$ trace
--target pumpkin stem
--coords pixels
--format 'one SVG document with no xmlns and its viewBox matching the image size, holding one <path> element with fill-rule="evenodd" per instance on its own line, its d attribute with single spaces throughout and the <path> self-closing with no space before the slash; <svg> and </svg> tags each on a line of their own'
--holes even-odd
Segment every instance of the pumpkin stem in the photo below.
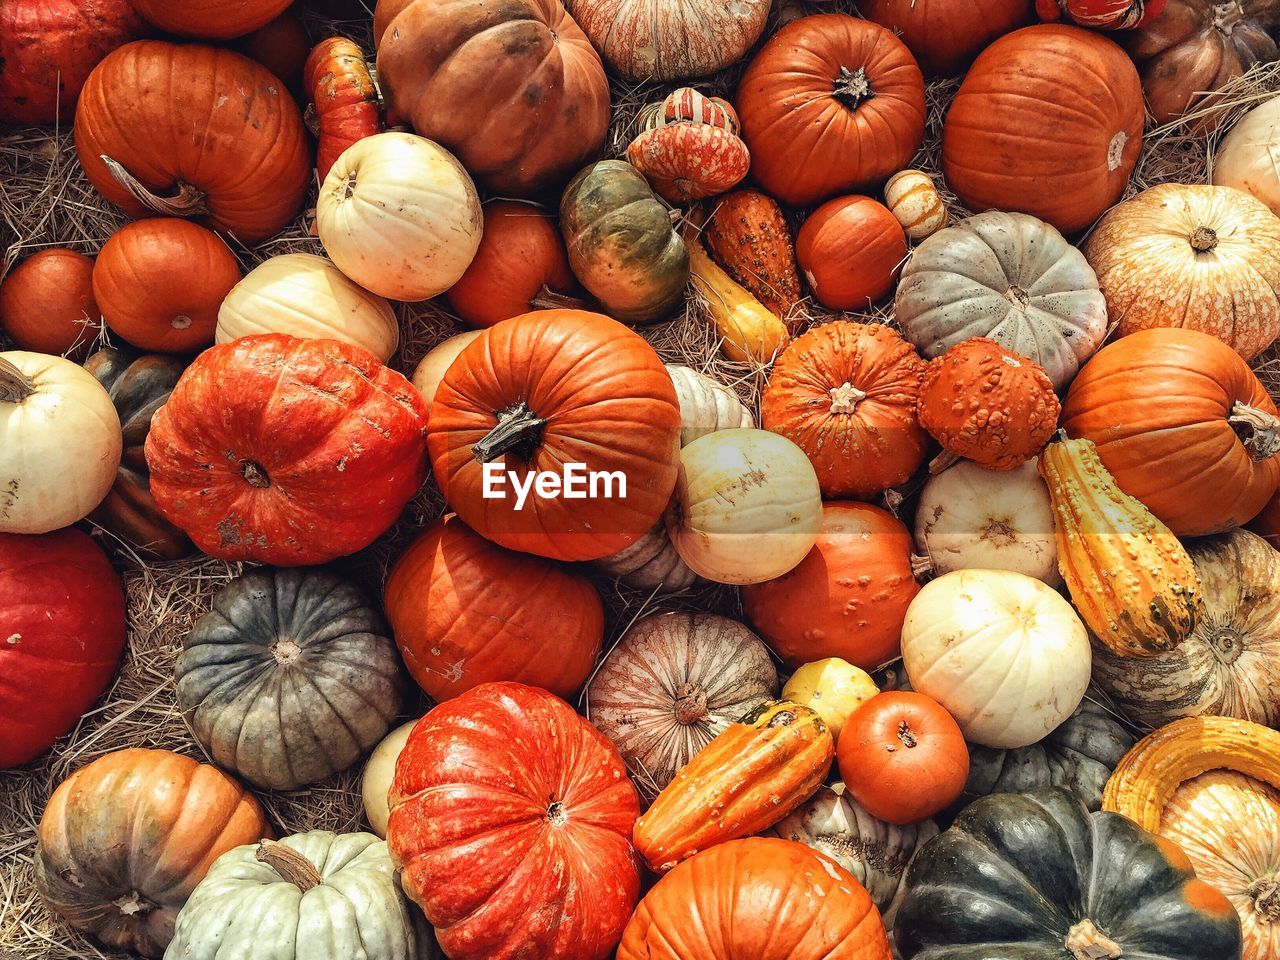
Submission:
<svg viewBox="0 0 1280 960">
<path fill-rule="evenodd" d="M 240 461 L 242 476 L 249 485 L 256 488 L 263 489 L 270 487 L 270 480 L 269 476 L 263 467 L 254 461 L 248 459 Z"/>
<path fill-rule="evenodd" d="M 514 452 L 524 460 L 529 461 L 541 442 L 546 420 L 535 415 L 524 400 L 496 413 L 498 422 L 483 438 L 472 447 L 472 452 L 478 462 L 483 463 L 490 462 L 509 452 Z"/>
<path fill-rule="evenodd" d="M 1253 881 L 1245 892 L 1253 899 L 1255 908 L 1267 922 L 1274 923 L 1280 920 L 1280 879 L 1274 874 L 1268 874 Z"/>
<path fill-rule="evenodd" d="M 1108 938 L 1099 930 L 1091 919 L 1085 918 L 1070 928 L 1064 942 L 1064 947 L 1071 952 L 1075 960 L 1113 960 L 1123 957 L 1123 951 L 1120 945 Z"/>
<path fill-rule="evenodd" d="M 930 557 L 924 555 L 912 553 L 910 557 L 910 562 L 913 576 L 917 579 L 923 579 L 932 575 L 934 571 L 934 564 Z"/>
<path fill-rule="evenodd" d="M 549 804 L 547 812 L 547 820 L 554 826 L 563 826 L 569 819 L 562 802 L 553 800 Z"/>
<path fill-rule="evenodd" d="M 284 880 L 295 885 L 304 893 L 322 884 L 324 879 L 308 858 L 284 844 L 270 839 L 264 839 L 259 842 L 255 856 L 257 861 L 267 864 Z"/>
<path fill-rule="evenodd" d="M 206 202 L 206 193 L 191 185 L 180 181 L 176 184 L 177 191 L 172 197 L 162 197 L 153 193 L 139 181 L 123 166 L 107 155 L 99 155 L 102 161 L 114 179 L 137 200 L 153 212 L 166 216 L 189 217 L 208 215 L 210 211 Z"/>
<path fill-rule="evenodd" d="M 1025 289 L 1015 285 L 1011 285 L 1005 292 L 1004 297 L 1011 305 L 1020 309 L 1024 309 L 1030 304 L 1030 298 Z"/>
<path fill-rule="evenodd" d="M 1199 226 L 1191 233 L 1190 244 L 1196 252 L 1211 252 L 1218 244 L 1218 237 L 1216 232 L 1209 227 Z"/>
<path fill-rule="evenodd" d="M 536 295 L 530 300 L 529 304 L 532 309 L 585 309 L 588 305 L 585 300 L 552 289 L 544 284 Z"/>
<path fill-rule="evenodd" d="M 850 110 L 855 110 L 864 102 L 874 97 L 875 93 L 870 84 L 864 67 L 859 67 L 856 71 L 851 71 L 842 65 L 833 86 L 833 95 L 836 100 Z"/>
<path fill-rule="evenodd" d="M 122 914 L 128 917 L 143 915 L 154 909 L 155 905 L 136 891 L 131 892 L 117 899 L 113 903 Z"/>
<path fill-rule="evenodd" d="M 898 724 L 897 736 L 900 742 L 909 749 L 918 746 L 918 739 L 910 727 L 908 721 L 903 720 Z"/>
<path fill-rule="evenodd" d="M 1271 458 L 1280 452 L 1280 418 L 1237 400 L 1231 411 L 1228 421 L 1242 443 L 1249 451 L 1254 460 L 1260 462 Z"/>
<path fill-rule="evenodd" d="M 687 682 L 682 684 L 677 688 L 674 709 L 676 720 L 681 724 L 687 726 L 700 722 L 708 717 L 707 702 L 707 695 L 705 691 L 696 685 Z"/>
<path fill-rule="evenodd" d="M 35 384 L 16 365 L 0 357 L 0 402 L 13 403 L 20 403 L 36 392 Z"/>
<path fill-rule="evenodd" d="M 828 391 L 831 399 L 830 414 L 851 414 L 855 412 L 858 404 L 868 396 L 866 392 L 856 387 L 851 382 L 847 381 L 841 385 Z"/>
<path fill-rule="evenodd" d="M 943 449 L 928 465 L 928 471 L 931 477 L 941 473 L 958 462 L 961 458 L 956 454 L 948 450 Z"/>
</svg>

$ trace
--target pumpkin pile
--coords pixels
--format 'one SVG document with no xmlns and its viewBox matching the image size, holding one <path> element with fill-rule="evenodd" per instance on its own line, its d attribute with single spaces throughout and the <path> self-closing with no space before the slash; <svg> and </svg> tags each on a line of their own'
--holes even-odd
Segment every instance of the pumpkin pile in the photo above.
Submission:
<svg viewBox="0 0 1280 960">
<path fill-rule="evenodd" d="M 1280 960 L 1280 411 L 1261 378 L 1280 333 L 1280 98 L 1232 110 L 1233 77 L 1279 58 L 1280 3 L 1194 0 L 880 0 L 825 6 L 644 0 L 378 0 L 373 13 L 345 0 L 147 0 L 6 0 L 0 10 L 0 129 L 72 129 L 70 164 L 121 226 L 23 238 L 0 260 L 0 769 L 41 773 L 33 884 L 47 910 L 105 950 L 171 960 L 261 955 L 277 960 L 984 960 L 990 958 Z M 166 628 L 175 635 L 153 694 L 183 716 L 183 740 L 102 749 L 98 702 L 136 658 L 137 635 Z M 1133 185 L 1150 117 L 1218 147 L 1209 182 Z M 140 622 L 133 586 L 155 569 L 190 587 L 209 557 L 227 570 L 187 626 Z M 364 811 L 338 822 L 321 807 L 326 793 Z"/>
</svg>

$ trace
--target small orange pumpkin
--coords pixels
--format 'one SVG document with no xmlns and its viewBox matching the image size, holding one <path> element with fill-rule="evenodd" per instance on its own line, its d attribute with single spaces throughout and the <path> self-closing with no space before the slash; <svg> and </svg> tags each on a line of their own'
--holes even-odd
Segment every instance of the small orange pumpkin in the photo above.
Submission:
<svg viewBox="0 0 1280 960">
<path fill-rule="evenodd" d="M 0 329 L 22 349 L 83 359 L 101 330 L 101 314 L 94 299 L 91 280 L 94 264 L 93 259 L 71 249 L 56 248 L 37 252 L 15 268 L 0 287 Z"/>
<path fill-rule="evenodd" d="M 866 196 L 854 195 L 834 199 L 825 203 L 806 219 L 797 236 L 796 251 L 799 264 L 817 300 L 829 308 L 839 310 L 866 309 L 890 293 L 907 254 L 906 239 L 902 225 L 887 207 Z"/>
<path fill-rule="evenodd" d="M 750 165 L 750 156 L 745 144 L 738 135 L 739 120 L 731 105 L 720 98 L 708 98 L 692 88 L 684 87 L 676 90 L 661 103 L 645 109 L 643 128 L 627 148 L 627 160 L 642 173 L 656 192 L 669 202 L 682 203 L 724 192 L 737 184 L 745 177 Z"/>
</svg>

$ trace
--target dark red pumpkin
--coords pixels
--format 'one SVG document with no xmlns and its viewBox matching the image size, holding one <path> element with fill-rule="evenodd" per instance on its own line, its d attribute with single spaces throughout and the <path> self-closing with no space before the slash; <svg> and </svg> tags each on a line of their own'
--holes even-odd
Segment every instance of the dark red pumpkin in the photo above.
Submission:
<svg viewBox="0 0 1280 960">
<path fill-rule="evenodd" d="M 1036 0 L 1037 13 L 1043 21 L 1053 21 L 1064 19 L 1082 26 L 1108 30 L 1123 30 L 1143 27 L 1149 23 L 1164 9 L 1166 0 Z"/>
<path fill-rule="evenodd" d="M 1262 510 L 1248 525 L 1248 529 L 1262 536 L 1276 549 L 1280 549 L 1280 494 L 1276 494 Z"/>
<path fill-rule="evenodd" d="M 896 32 L 910 50 L 927 76 L 949 77 L 961 73 L 984 47 L 1001 35 L 1034 22 L 1033 0 L 860 0 L 858 7 L 863 16 Z"/>
<path fill-rule="evenodd" d="M 311 47 L 310 35 L 298 14 L 291 7 L 266 24 L 241 38 L 233 45 L 236 50 L 263 65 L 274 75 L 282 79 L 296 96 L 303 91 L 303 72 Z"/>
<path fill-rule="evenodd" d="M 884 205 L 866 196 L 853 195 L 832 199 L 818 208 L 802 224 L 796 239 L 797 261 L 816 299 L 825 306 L 837 310 L 868 309 L 891 293 L 907 253 L 906 236 L 900 223 Z"/>
<path fill-rule="evenodd" d="M 596 960 L 611 956 L 637 903 L 641 872 L 629 838 L 640 807 L 622 759 L 608 740 L 564 702 L 545 691 L 515 683 L 488 683 L 433 709 L 414 728 L 398 760 L 391 790 L 387 842 L 407 895 L 423 908 L 446 954 L 454 960 Z"/>
<path fill-rule="evenodd" d="M 84 532 L 69 528 L 41 535 L 0 534 L 0 681 L 0 769 L 16 766 L 39 756 L 74 725 L 99 696 L 114 676 L 126 639 L 125 597 L 121 582 L 102 550 Z"/>
</svg>

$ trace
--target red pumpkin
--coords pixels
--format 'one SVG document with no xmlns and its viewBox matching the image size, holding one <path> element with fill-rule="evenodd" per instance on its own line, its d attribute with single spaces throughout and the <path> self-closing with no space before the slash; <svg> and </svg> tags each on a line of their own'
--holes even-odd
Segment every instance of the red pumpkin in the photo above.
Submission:
<svg viewBox="0 0 1280 960">
<path fill-rule="evenodd" d="M 0 286 L 0 329 L 20 347 L 26 350 L 83 359 L 101 331 L 101 315 L 94 298 L 92 286 L 93 259 L 71 249 L 57 248 L 39 251 L 13 270 Z"/>
<path fill-rule="evenodd" d="M 1280 549 L 1280 494 L 1276 494 L 1262 510 L 1248 525 L 1248 529 L 1262 536 L 1276 549 Z"/>
<path fill-rule="evenodd" d="M 896 32 L 911 51 L 926 75 L 948 77 L 961 73 L 981 50 L 998 37 L 1034 21 L 1033 0 L 860 0 L 858 7 L 863 16 Z"/>
<path fill-rule="evenodd" d="M 604 315 L 575 310 L 542 310 L 514 317 L 484 331 L 450 366 L 430 406 L 428 446 L 436 479 L 450 506 L 478 533 L 506 547 L 562 560 L 592 560 L 613 555 L 647 533 L 666 507 L 676 482 L 681 414 L 671 378 L 652 347 L 635 332 Z M 521 504 L 515 489 L 539 474 L 561 474 L 566 463 L 580 463 L 585 474 L 615 474 L 609 485 L 599 479 L 595 495 L 578 498 L 532 494 Z M 495 474 L 502 483 L 485 481 L 486 472 Z"/>
<path fill-rule="evenodd" d="M 627 148 L 627 160 L 644 175 L 656 193 L 672 203 L 679 204 L 725 192 L 740 182 L 748 173 L 750 158 L 746 145 L 739 136 L 724 126 L 692 121 L 684 121 L 664 124 L 641 132 Z"/>
<path fill-rule="evenodd" d="M 721 127 L 734 134 L 740 133 L 740 120 L 733 105 L 721 97 L 707 97 L 693 87 L 678 87 L 659 103 L 650 104 L 640 113 L 640 122 L 643 129 L 651 129 L 663 125 L 689 121 Z"/>
<path fill-rule="evenodd" d="M 316 163 L 317 175 L 323 181 L 341 153 L 356 141 L 377 134 L 383 130 L 377 91 L 362 50 L 355 42 L 343 37 L 331 37 L 316 45 L 307 57 L 303 70 L 303 85 L 315 108 L 318 140 Z"/>
<path fill-rule="evenodd" d="M 907 252 L 906 237 L 901 225 L 887 207 L 868 197 L 856 195 L 833 199 L 822 205 L 807 218 L 797 234 L 796 253 L 798 263 L 818 301 L 829 308 L 837 310 L 867 309 L 891 293 Z"/>
<path fill-rule="evenodd" d="M 111 50 L 142 35 L 143 24 L 130 0 L 5 0 L 0 6 L 0 123 L 48 124 L 60 120 L 65 127 L 84 83 L 92 68 Z"/>
<path fill-rule="evenodd" d="M 1036 0 L 1036 10 L 1041 19 L 1047 21 L 1065 19 L 1085 27 L 1110 30 L 1126 30 L 1145 26 L 1164 9 L 1166 0 Z"/>
<path fill-rule="evenodd" d="M 361 349 L 334 340 L 305 340 L 281 334 L 245 337 L 204 351 L 185 372 L 165 404 L 155 413 L 145 447 L 152 494 L 162 513 L 211 556 L 289 566 L 322 563 L 366 547 L 394 522 L 425 479 L 425 405 L 410 382 Z"/>
<path fill-rule="evenodd" d="M 447 292 L 446 297 L 457 314 L 472 327 L 484 328 L 538 308 L 540 297 L 572 294 L 577 286 L 569 265 L 561 234 L 552 218 L 538 207 L 523 203 L 499 200 L 485 204 L 483 234 L 477 253 L 461 279 Z"/>
<path fill-rule="evenodd" d="M 963 791 L 969 772 L 969 753 L 960 727 L 946 709 L 929 697 L 915 692 L 889 691 L 870 698 L 851 714 L 837 743 L 837 762 L 841 777 L 853 798 L 872 816 L 892 824 L 911 824 L 930 818 L 955 802 Z"/>
<path fill-rule="evenodd" d="M 291 7 L 266 24 L 241 38 L 235 45 L 235 49 L 266 67 L 272 74 L 282 79 L 296 96 L 304 90 L 303 80 L 304 68 L 311 49 L 310 36 L 305 25 L 295 11 Z"/>
<path fill-rule="evenodd" d="M 166 32 L 186 37 L 216 39 L 228 39 L 242 36 L 266 25 L 286 9 L 292 0 L 165 0 L 132 0 L 134 7 L 148 22 Z"/>
<path fill-rule="evenodd" d="M 125 598 L 121 582 L 102 550 L 83 532 L 69 528 L 41 535 L 0 534 L 0 652 L 0 765 L 0 770 L 28 762 L 43 753 L 89 709 L 114 676 L 126 639 Z"/>
<path fill-rule="evenodd" d="M 564 702 L 542 690 L 514 683 L 491 683 L 479 687 L 433 709 L 414 727 L 398 760 L 389 798 L 388 846 L 406 894 L 422 908 L 451 960 L 600 960 L 611 955 L 638 899 L 641 872 L 629 838 L 640 807 L 621 758 L 608 740 Z"/>
<path fill-rule="evenodd" d="M 1021 29 L 997 40 L 977 58 L 949 108 L 943 130 L 942 157 L 945 179 L 967 208 L 977 212 L 993 209 L 1031 213 L 1067 234 L 1087 227 L 1122 196 L 1141 149 L 1144 117 L 1143 93 L 1135 66 L 1122 49 L 1106 37 L 1073 26 L 1044 24 Z"/>
<path fill-rule="evenodd" d="M 807 206 L 841 192 L 869 191 L 906 166 L 923 138 L 925 118 L 924 82 L 919 68 L 902 41 L 880 25 L 840 14 L 825 14 L 792 21 L 773 34 L 750 62 L 739 84 L 737 102 L 745 141 L 751 152 L 753 175 L 766 192 L 793 206 Z"/>
<path fill-rule="evenodd" d="M 179 45 L 157 41 L 137 41 L 112 52 L 93 70 L 84 86 L 75 118 L 75 140 L 79 159 L 89 180 L 105 197 L 136 218 L 154 214 L 195 217 L 216 231 L 230 233 L 245 244 L 263 241 L 292 221 L 300 209 L 310 178 L 309 146 L 299 110 L 279 79 L 251 59 L 227 50 L 195 44 Z"/>
<path fill-rule="evenodd" d="M 759 634 L 788 666 L 795 668 L 812 661 L 836 656 L 868 671 L 900 656 L 900 634 L 908 607 L 920 589 L 911 570 L 912 537 L 906 527 L 886 511 L 867 504 L 848 502 L 824 503 L 822 527 L 813 549 L 798 566 L 780 578 L 740 588 L 744 612 Z"/>
</svg>

